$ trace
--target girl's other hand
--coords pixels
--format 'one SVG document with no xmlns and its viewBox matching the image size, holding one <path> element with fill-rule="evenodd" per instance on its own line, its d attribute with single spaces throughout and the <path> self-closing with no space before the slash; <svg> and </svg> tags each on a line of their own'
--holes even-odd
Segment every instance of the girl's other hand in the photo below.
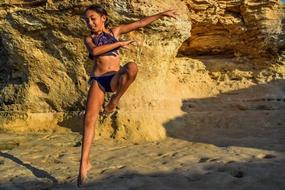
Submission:
<svg viewBox="0 0 285 190">
<path fill-rule="evenodd" d="M 178 15 L 177 10 L 175 10 L 171 9 L 173 10 L 168 10 L 161 13 L 161 15 L 174 18 L 177 19 L 177 17 L 179 14 Z"/>
<path fill-rule="evenodd" d="M 122 47 L 128 49 L 129 49 L 128 45 L 135 43 L 137 41 L 132 40 L 129 40 L 125 41 L 120 41 L 121 48 Z"/>
</svg>

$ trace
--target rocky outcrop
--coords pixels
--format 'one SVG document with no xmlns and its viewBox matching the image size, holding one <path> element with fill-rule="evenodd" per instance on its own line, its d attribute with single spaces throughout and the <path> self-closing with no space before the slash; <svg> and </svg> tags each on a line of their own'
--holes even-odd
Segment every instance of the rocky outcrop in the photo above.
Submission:
<svg viewBox="0 0 285 190">
<path fill-rule="evenodd" d="M 81 16 L 86 6 L 93 2 L 82 2 L 72 3 L 47 1 L 49 2 L 38 1 L 23 3 L 9 1 L 11 2 L 2 4 L 1 13 L 1 44 L 3 48 L 1 52 L 1 115 L 1 129 L 10 130 L 48 130 L 61 126 L 78 129 L 82 128 L 82 117 L 84 111 L 88 86 L 87 82 L 89 73 L 92 63 L 88 60 L 86 50 L 83 44 L 83 36 L 88 32 Z M 183 41 L 188 38 L 191 25 L 187 16 L 187 8 L 182 2 L 176 5 L 184 11 L 183 20 L 176 22 L 170 19 L 163 19 L 145 28 L 132 33 L 125 37 L 139 41 L 140 45 L 130 52 L 122 52 L 122 65 L 131 60 L 138 62 L 140 69 L 140 75 L 136 83 L 129 91 L 129 96 L 122 99 L 121 105 L 122 109 L 114 116 L 101 121 L 102 131 L 96 134 L 126 138 L 131 137 L 135 138 L 157 139 L 165 136 L 163 128 L 158 125 L 157 117 L 152 114 L 146 114 L 153 112 L 152 100 L 157 98 L 158 94 L 165 92 L 164 80 L 168 70 L 169 59 L 175 56 L 177 50 Z M 109 11 L 114 25 L 124 22 L 131 22 L 148 15 L 162 11 L 169 7 L 169 3 L 162 6 L 160 2 L 155 2 L 151 8 L 144 1 L 140 1 L 132 3 L 123 1 L 103 1 Z M 172 4 L 176 4 L 173 0 Z"/>
<path fill-rule="evenodd" d="M 255 58 L 264 57 L 276 57 L 280 48 L 284 47 L 284 32 L 282 32 L 282 13 L 284 16 L 284 11 L 282 7 L 282 2 L 277 0 L 269 1 L 256 1 L 252 0 L 238 1 L 224 1 L 204 0 L 200 1 L 188 0 L 186 3 L 190 13 L 190 17 L 193 24 L 191 33 L 191 37 L 184 42 L 178 53 L 184 55 L 206 55 L 211 54 L 215 55 L 219 54 L 223 55 L 236 56 L 244 55 Z"/>
<path fill-rule="evenodd" d="M 146 16 L 174 7 L 179 10 L 180 16 L 177 20 L 164 18 L 146 27 L 122 36 L 122 39 L 135 39 L 139 44 L 130 50 L 121 52 L 123 65 L 129 61 L 135 61 L 139 67 L 139 73 L 135 82 L 123 97 L 115 114 L 107 118 L 99 117 L 97 137 L 111 137 L 119 139 L 140 140 L 157 140 L 165 137 L 166 133 L 164 124 L 176 117 L 180 117 L 184 112 L 181 108 L 185 99 L 213 97 L 219 94 L 237 90 L 279 79 L 285 79 L 284 61 L 282 57 L 284 50 L 284 18 L 281 1 L 256 1 L 252 0 L 240 1 L 189 0 L 179 1 L 171 0 L 166 2 L 158 0 L 150 2 L 145 0 L 131 1 L 97 1 L 106 7 L 112 19 L 112 25 L 131 22 Z M 81 131 L 88 86 L 88 74 L 93 64 L 88 60 L 86 50 L 83 44 L 83 36 L 88 33 L 86 26 L 81 18 L 84 8 L 94 1 L 54 1 L 50 0 L 16 1 L 11 0 L 0 4 L 0 32 L 1 36 L 0 65 L 0 129 L 11 131 L 34 131 L 67 130 Z M 110 95 L 106 94 L 106 102 Z M 275 93 L 271 89 L 268 93 Z"/>
</svg>

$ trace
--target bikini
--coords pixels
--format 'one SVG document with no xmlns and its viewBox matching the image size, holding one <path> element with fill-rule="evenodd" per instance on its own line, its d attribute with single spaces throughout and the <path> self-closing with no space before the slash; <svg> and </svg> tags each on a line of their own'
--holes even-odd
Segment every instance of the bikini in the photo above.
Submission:
<svg viewBox="0 0 285 190">
<path fill-rule="evenodd" d="M 114 36 L 113 32 L 111 30 L 112 35 L 108 33 L 103 32 L 93 38 L 92 39 L 95 45 L 98 46 L 114 43 L 118 41 Z M 114 72 L 113 74 L 101 76 L 91 76 L 89 80 L 89 84 L 90 82 L 91 84 L 92 80 L 96 80 L 99 84 L 103 88 L 105 92 L 113 92 L 110 85 L 111 80 L 115 74 Z M 100 56 L 104 55 L 113 56 L 117 54 L 120 47 L 118 47 L 99 55 L 95 56 L 89 53 L 89 57 L 90 59 L 97 58 Z"/>
</svg>

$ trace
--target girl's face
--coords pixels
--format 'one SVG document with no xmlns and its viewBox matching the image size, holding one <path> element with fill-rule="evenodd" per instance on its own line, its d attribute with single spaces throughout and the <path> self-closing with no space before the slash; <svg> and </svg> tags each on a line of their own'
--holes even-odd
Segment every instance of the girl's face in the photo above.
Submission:
<svg viewBox="0 0 285 190">
<path fill-rule="evenodd" d="M 106 16 L 104 15 L 102 16 L 98 13 L 92 10 L 88 10 L 85 15 L 85 18 L 84 18 L 88 27 L 91 31 L 96 33 L 103 30 L 105 28 L 104 23 L 106 20 Z"/>
</svg>

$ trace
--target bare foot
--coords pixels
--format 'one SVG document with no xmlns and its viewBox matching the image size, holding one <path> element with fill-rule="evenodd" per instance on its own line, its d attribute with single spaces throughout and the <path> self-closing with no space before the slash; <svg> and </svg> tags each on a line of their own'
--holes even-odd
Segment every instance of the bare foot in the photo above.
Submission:
<svg viewBox="0 0 285 190">
<path fill-rule="evenodd" d="M 119 100 L 115 95 L 112 95 L 112 96 L 109 102 L 105 108 L 104 109 L 104 113 L 107 114 L 107 115 L 112 113 L 118 104 Z"/>
<path fill-rule="evenodd" d="M 80 187 L 84 187 L 87 183 L 87 178 L 88 180 L 87 175 L 88 172 L 91 168 L 92 167 L 90 163 L 88 163 L 86 169 L 82 166 L 81 166 L 77 181 L 77 186 Z"/>
</svg>

